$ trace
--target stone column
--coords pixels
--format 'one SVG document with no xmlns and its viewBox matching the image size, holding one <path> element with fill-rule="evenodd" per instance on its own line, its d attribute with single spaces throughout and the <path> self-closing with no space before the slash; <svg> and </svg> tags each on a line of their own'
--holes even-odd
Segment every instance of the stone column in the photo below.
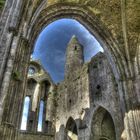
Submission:
<svg viewBox="0 0 140 140">
<path fill-rule="evenodd" d="M 0 33 L 0 51 L 1 49 L 0 54 L 0 88 L 3 80 L 3 76 L 5 69 L 5 68 L 7 64 L 9 54 L 11 45 L 12 44 L 12 40 L 14 35 L 18 29 L 18 23 L 20 16 L 20 14 L 22 10 L 22 8 L 21 8 L 23 0 L 12 0 L 14 1 L 10 0 L 10 1 L 7 0 L 6 3 L 6 4 L 3 11 L 1 21 L 2 21 L 1 28 L 2 29 Z"/>
<path fill-rule="evenodd" d="M 88 128 L 81 128 L 83 129 L 79 129 L 78 134 L 78 140 L 90 140 L 90 133 Z"/>
<path fill-rule="evenodd" d="M 127 140 L 139 140 L 140 138 L 140 110 L 138 109 L 134 110 L 130 110 L 127 114 L 126 112 L 124 122 L 125 124 L 125 129 Z"/>
<path fill-rule="evenodd" d="M 10 55 L 8 56 L 10 56 L 8 61 L 7 64 L 7 69 L 6 67 L 5 72 L 3 80 L 2 86 L 0 90 L 1 91 L 0 96 L 0 122 L 1 122 L 3 110 L 3 107 L 4 101 L 8 92 L 8 88 L 10 83 L 11 75 L 13 68 L 15 56 L 17 47 L 17 44 L 19 40 L 19 39 L 20 38 L 15 36 L 13 40 L 13 42 L 11 48 Z M 12 34 L 11 32 L 11 34 L 10 37 Z"/>
<path fill-rule="evenodd" d="M 32 111 L 35 112 L 36 112 L 37 107 L 38 105 L 38 101 L 40 88 L 40 84 L 38 82 L 35 88 L 35 90 L 33 96 L 32 107 Z"/>
<path fill-rule="evenodd" d="M 68 140 L 67 137 L 67 132 L 64 126 L 65 125 L 61 125 L 59 130 L 60 131 L 56 133 L 55 140 Z"/>
<path fill-rule="evenodd" d="M 54 117 L 55 109 L 55 101 L 53 93 L 50 93 L 48 96 L 47 104 L 46 111 L 46 121 L 51 121 L 52 122 Z"/>
</svg>

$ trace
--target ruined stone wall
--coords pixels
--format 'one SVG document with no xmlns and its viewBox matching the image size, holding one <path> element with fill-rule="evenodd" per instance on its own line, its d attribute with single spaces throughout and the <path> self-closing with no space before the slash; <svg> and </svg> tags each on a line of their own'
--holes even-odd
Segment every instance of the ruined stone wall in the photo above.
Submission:
<svg viewBox="0 0 140 140">
<path fill-rule="evenodd" d="M 108 111 L 111 116 L 113 121 L 112 124 L 107 124 L 110 123 L 105 121 L 106 126 L 110 127 L 114 125 L 115 130 L 114 131 L 116 132 L 115 137 L 119 140 L 121 133 L 123 128 L 121 124 L 123 124 L 122 118 L 121 109 L 118 92 L 118 87 L 109 64 L 104 54 L 100 53 L 96 55 L 96 56 L 92 58 L 91 62 L 84 64 L 83 68 L 74 72 L 71 72 L 71 78 L 67 79 L 60 84 L 59 83 L 57 92 L 58 96 L 59 96 L 57 100 L 56 130 L 59 131 L 59 127 L 64 125 L 66 128 L 66 124 L 69 118 L 70 117 L 71 117 L 76 121 L 78 130 L 78 134 L 79 140 L 85 138 L 85 140 L 89 140 L 92 136 L 94 131 L 93 126 L 97 124 L 93 123 L 92 123 L 97 112 L 96 113 L 97 108 L 101 107 Z M 98 123 L 97 127 L 101 129 L 101 126 L 106 127 L 102 124 Z M 112 130 L 108 130 L 110 135 Z M 63 135 L 64 132 L 59 132 Z"/>
<path fill-rule="evenodd" d="M 27 121 L 27 125 L 26 130 L 22 130 L 18 131 L 17 136 L 19 140 L 25 139 L 29 140 L 38 139 L 44 140 L 48 139 L 49 140 L 53 139 L 53 137 L 55 129 L 52 122 L 54 117 L 52 113 L 53 111 L 54 113 L 55 109 L 53 109 L 53 102 L 54 103 L 53 99 L 50 99 L 50 97 L 53 97 L 53 91 L 54 85 L 52 82 L 48 73 L 44 71 L 39 63 L 40 62 L 34 61 L 29 62 L 31 63 L 29 67 L 28 74 L 27 85 L 25 90 L 25 94 L 23 100 L 28 96 L 30 99 L 29 103 L 29 107 Z M 40 105 L 41 101 L 43 104 L 42 120 L 42 124 L 41 128 L 42 128 L 41 132 L 38 132 L 38 123 L 39 117 Z M 22 119 L 23 110 L 23 108 L 20 112 Z M 52 103 L 48 105 L 48 101 Z M 52 119 L 50 121 L 50 117 L 51 115 Z M 25 104 L 23 104 L 22 109 L 24 105 Z M 36 71 L 31 71 L 34 70 Z M 49 119 L 48 117 L 49 115 Z"/>
<path fill-rule="evenodd" d="M 118 86 L 116 82 L 109 64 L 104 54 L 100 53 L 99 53 L 94 57 L 93 57 L 90 64 L 89 63 L 89 68 L 90 94 L 91 111 L 92 113 L 92 108 L 95 109 L 95 108 L 100 106 L 107 110 L 111 115 L 112 119 L 113 119 L 116 130 L 116 135 L 119 140 L 120 136 L 120 135 L 123 128 L 121 124 L 123 123 L 121 111 L 120 101 L 118 93 Z M 94 110 L 93 112 L 93 117 L 94 115 Z M 94 123 L 93 125 L 95 125 Z M 93 131 L 94 133 L 94 130 Z"/>
<path fill-rule="evenodd" d="M 89 93 L 88 72 L 88 68 L 86 64 L 85 64 L 82 69 L 76 70 L 78 71 L 71 72 L 71 77 L 68 79 L 64 81 L 59 86 L 58 84 L 58 88 L 57 93 L 59 97 L 58 96 L 57 104 L 58 106 L 57 108 L 56 125 L 58 129 L 62 124 L 66 125 L 68 119 L 71 117 L 74 119 L 78 119 L 81 117 L 83 110 L 83 108 L 89 108 Z"/>
</svg>

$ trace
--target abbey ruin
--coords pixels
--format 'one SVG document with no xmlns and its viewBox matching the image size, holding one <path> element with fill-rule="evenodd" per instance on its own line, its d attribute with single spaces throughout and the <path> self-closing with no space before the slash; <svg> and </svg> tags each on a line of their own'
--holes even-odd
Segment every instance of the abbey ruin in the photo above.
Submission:
<svg viewBox="0 0 140 140">
<path fill-rule="evenodd" d="M 0 4 L 0 92 L 0 140 L 140 140 L 140 0 L 50 0 L 6 0 L 5 2 L 2 0 Z M 49 74 L 41 65 L 40 61 L 35 61 L 30 58 L 36 41 L 38 36 L 43 29 L 52 22 L 64 18 L 74 19 L 86 27 L 93 36 L 97 39 L 104 50 L 104 53 L 99 53 L 92 58 L 90 62 L 84 63 L 83 54 L 83 48 L 76 36 L 72 37 L 67 46 L 66 54 L 65 73 L 64 80 L 58 84 L 54 83 Z M 21 126 L 25 101 L 28 101 L 28 113 L 26 130 L 22 130 Z M 42 106 L 42 126 L 38 132 L 39 114 L 41 104 Z"/>
</svg>

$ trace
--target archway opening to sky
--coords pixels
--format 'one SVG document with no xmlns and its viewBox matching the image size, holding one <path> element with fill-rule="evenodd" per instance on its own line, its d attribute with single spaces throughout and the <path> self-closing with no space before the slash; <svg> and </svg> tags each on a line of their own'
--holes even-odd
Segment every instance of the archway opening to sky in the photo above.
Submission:
<svg viewBox="0 0 140 140">
<path fill-rule="evenodd" d="M 41 63 L 44 68 L 50 75 L 54 82 L 57 83 L 63 80 L 64 78 L 64 74 L 65 68 L 64 70 L 65 65 L 66 55 L 66 49 L 69 42 L 72 36 L 75 35 L 78 39 L 81 45 L 82 44 L 84 47 L 84 61 L 87 62 L 94 56 L 99 52 L 103 52 L 103 48 L 101 47 L 99 43 L 91 33 L 81 24 L 77 21 L 73 19 L 59 19 L 61 20 L 57 20 L 50 24 L 45 28 L 43 30 L 39 35 L 37 40 L 35 44 L 34 50 L 32 55 L 32 59 L 40 60 Z"/>
</svg>

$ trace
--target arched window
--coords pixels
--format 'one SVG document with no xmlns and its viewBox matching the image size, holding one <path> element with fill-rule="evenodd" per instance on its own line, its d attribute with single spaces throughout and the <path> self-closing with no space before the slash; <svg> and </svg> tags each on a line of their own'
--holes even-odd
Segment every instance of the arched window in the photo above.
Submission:
<svg viewBox="0 0 140 140">
<path fill-rule="evenodd" d="M 92 131 L 91 139 L 107 140 L 116 140 L 116 134 L 115 127 L 112 116 L 111 115 L 107 110 L 101 107 L 99 107 L 95 112 L 93 118 L 91 130 L 92 129 L 91 133 Z"/>
<path fill-rule="evenodd" d="M 44 101 L 42 99 L 40 102 L 39 114 L 38 121 L 38 126 L 37 131 L 42 132 L 43 116 L 44 106 Z"/>
<path fill-rule="evenodd" d="M 32 75 L 36 72 L 34 67 L 29 67 L 29 69 L 28 74 L 31 75 Z"/>
<path fill-rule="evenodd" d="M 26 96 L 28 97 L 25 97 L 23 111 L 22 115 L 21 128 L 19 129 L 23 130 L 26 130 L 27 128 L 27 123 L 29 111 L 30 101 L 30 97 Z"/>
<path fill-rule="evenodd" d="M 68 139 L 74 140 L 78 140 L 78 135 L 76 123 L 72 117 L 70 117 L 67 122 L 66 127 L 67 131 L 67 135 Z"/>
</svg>

